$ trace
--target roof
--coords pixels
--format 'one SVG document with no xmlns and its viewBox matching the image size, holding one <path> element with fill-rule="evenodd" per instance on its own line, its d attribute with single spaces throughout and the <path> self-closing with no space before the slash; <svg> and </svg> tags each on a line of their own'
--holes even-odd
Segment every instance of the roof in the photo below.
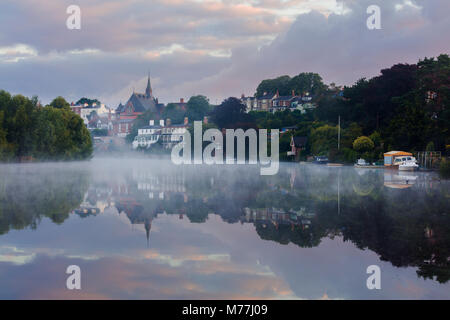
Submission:
<svg viewBox="0 0 450 320">
<path fill-rule="evenodd" d="M 150 110 L 153 112 L 158 112 L 157 103 L 155 99 L 153 97 L 145 95 L 146 94 L 133 93 L 130 98 L 126 104 L 127 105 L 131 104 L 133 107 L 135 112 L 144 112 L 148 110 Z"/>
<path fill-rule="evenodd" d="M 297 97 L 291 96 L 279 96 L 279 97 L 272 99 L 275 101 L 289 101 Z"/>
<path fill-rule="evenodd" d="M 263 100 L 272 99 L 275 97 L 275 94 L 268 94 L 264 95 L 258 98 L 259 99 Z"/>
<path fill-rule="evenodd" d="M 294 142 L 295 147 L 305 147 L 307 142 L 307 137 L 302 136 L 298 136 L 296 137 L 292 137 L 292 138 Z"/>
<path fill-rule="evenodd" d="M 383 156 L 412 156 L 412 153 L 401 151 L 391 151 L 383 154 L 385 155 Z"/>
</svg>

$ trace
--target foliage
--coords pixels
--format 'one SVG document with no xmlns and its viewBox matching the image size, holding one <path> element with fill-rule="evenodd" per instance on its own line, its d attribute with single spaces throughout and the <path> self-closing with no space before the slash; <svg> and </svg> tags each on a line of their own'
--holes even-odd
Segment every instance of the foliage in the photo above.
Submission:
<svg viewBox="0 0 450 320">
<path fill-rule="evenodd" d="M 286 75 L 273 79 L 264 80 L 257 86 L 256 96 L 259 97 L 265 93 L 269 93 L 274 94 L 278 91 L 281 96 L 291 95 L 293 90 L 296 95 L 303 95 L 307 93 L 311 94 L 313 96 L 318 96 L 324 91 L 326 86 L 323 84 L 322 79 L 319 74 L 313 73 L 300 73 L 300 74 L 292 78 Z"/>
<path fill-rule="evenodd" d="M 38 106 L 37 99 L 29 99 L 20 95 L 12 96 L 8 93 L 4 91 L 0 91 L 0 159 L 5 160 L 16 160 L 25 157 L 30 157 L 42 160 L 48 159 L 59 160 L 85 159 L 90 157 L 92 153 L 92 142 L 90 134 L 83 122 L 84 121 L 67 107 L 57 108 L 50 106 L 42 107 Z M 62 101 L 57 98 L 53 101 Z"/>
<path fill-rule="evenodd" d="M 164 109 L 162 113 L 162 118 L 165 119 L 171 119 L 172 123 L 183 123 L 184 119 L 186 115 L 186 110 L 185 110 L 176 104 L 172 103 L 169 103 Z"/>
<path fill-rule="evenodd" d="M 368 137 L 366 136 L 359 136 L 353 143 L 353 149 L 354 149 L 359 152 L 364 152 L 371 151 L 375 146 L 374 142 Z"/>
<path fill-rule="evenodd" d="M 329 151 L 337 149 L 337 144 L 338 128 L 333 126 L 325 125 L 311 130 L 311 141 L 312 147 L 311 152 L 312 150 L 313 155 L 325 155 L 329 156 Z"/>
<path fill-rule="evenodd" d="M 249 114 L 245 113 L 245 106 L 241 103 L 239 99 L 231 97 L 224 101 L 212 111 L 212 121 L 220 128 L 240 128 L 245 129 L 249 126 L 243 125 L 247 122 L 252 122 L 252 118 Z"/>
<path fill-rule="evenodd" d="M 59 96 L 52 100 L 53 101 L 49 105 L 55 108 L 61 109 L 62 108 L 69 108 L 70 106 L 70 105 L 63 97 Z"/>
<path fill-rule="evenodd" d="M 210 110 L 210 106 L 209 101 L 206 97 L 201 95 L 196 95 L 198 96 L 192 96 L 187 103 L 187 106 L 186 115 L 189 119 L 189 121 L 200 121 L 204 119 L 202 118 L 208 114 Z"/>
<path fill-rule="evenodd" d="M 99 100 L 95 99 L 91 99 L 84 97 L 80 99 L 74 104 L 78 105 L 82 105 L 87 104 L 90 106 L 91 106 L 95 103 L 96 105 L 100 105 L 102 103 Z"/>
</svg>

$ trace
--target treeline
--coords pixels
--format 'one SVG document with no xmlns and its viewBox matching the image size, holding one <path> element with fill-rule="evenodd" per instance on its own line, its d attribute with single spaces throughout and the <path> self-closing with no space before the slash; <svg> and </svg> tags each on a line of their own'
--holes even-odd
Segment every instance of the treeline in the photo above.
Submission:
<svg viewBox="0 0 450 320">
<path fill-rule="evenodd" d="M 367 160 L 375 161 L 383 158 L 383 153 L 390 150 L 419 151 L 441 151 L 445 153 L 450 151 L 450 58 L 446 53 L 436 58 L 426 58 L 415 64 L 398 64 L 381 71 L 380 75 L 370 79 L 361 79 L 351 86 L 341 88 L 333 84 L 325 86 L 320 75 L 311 73 L 302 73 L 292 78 L 285 76 L 261 81 L 257 89 L 256 96 L 260 96 L 265 92 L 289 95 L 292 90 L 297 94 L 310 93 L 317 107 L 303 114 L 298 111 L 285 111 L 272 114 L 265 112 L 252 112 L 245 114 L 245 108 L 236 106 L 226 111 L 219 112 L 221 106 L 229 105 L 230 99 L 226 100 L 211 113 L 213 120 L 220 126 L 234 127 L 238 124 L 248 127 L 275 129 L 295 127 L 294 131 L 284 134 L 280 138 L 280 156 L 290 149 L 290 139 L 292 135 L 309 137 L 306 150 L 302 152 L 303 158 L 309 155 L 326 155 L 332 160 L 353 162 L 359 157 L 363 157 Z M 338 122 L 340 118 L 341 139 L 338 149 Z M 231 110 L 238 110 L 238 115 Z"/>
<path fill-rule="evenodd" d="M 80 117 L 71 111 L 68 103 L 61 97 L 54 99 L 50 105 L 44 107 L 39 104 L 37 97 L 29 98 L 19 95 L 11 96 L 7 91 L 0 90 L 0 161 L 20 161 L 25 159 L 50 160 L 79 160 L 89 158 L 92 153 L 92 142 L 90 134 Z"/>
</svg>

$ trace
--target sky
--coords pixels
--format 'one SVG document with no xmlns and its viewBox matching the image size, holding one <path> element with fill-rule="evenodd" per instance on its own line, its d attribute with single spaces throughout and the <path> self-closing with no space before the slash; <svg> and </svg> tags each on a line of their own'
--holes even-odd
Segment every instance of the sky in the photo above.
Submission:
<svg viewBox="0 0 450 320">
<path fill-rule="evenodd" d="M 363 77 L 369 78 L 378 75 L 380 70 L 398 63 L 415 63 L 420 59 L 450 52 L 450 0 L 228 0 L 131 0 L 127 1 L 93 0 L 2 0 L 0 4 L 0 89 L 27 96 L 38 95 L 44 105 L 60 94 L 71 102 L 83 97 L 96 98 L 114 108 L 121 102 L 125 103 L 133 91 L 144 92 L 147 76 L 150 72 L 154 95 L 163 103 L 172 102 L 198 94 L 206 95 L 212 103 L 219 103 L 228 96 L 253 95 L 261 80 L 287 74 L 293 76 L 301 72 L 318 72 L 327 84 L 350 85 Z M 370 17 L 366 9 L 371 5 L 378 5 L 381 10 L 381 30 L 368 30 L 366 20 Z M 70 5 L 79 5 L 81 12 L 81 29 L 67 29 L 66 22 L 70 15 L 66 11 Z"/>
</svg>

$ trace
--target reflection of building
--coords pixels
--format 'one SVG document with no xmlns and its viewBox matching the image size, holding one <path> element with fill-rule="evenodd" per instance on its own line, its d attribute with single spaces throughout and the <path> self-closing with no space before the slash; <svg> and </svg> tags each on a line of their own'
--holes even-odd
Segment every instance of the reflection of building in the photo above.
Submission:
<svg viewBox="0 0 450 320">
<path fill-rule="evenodd" d="M 391 188 L 400 189 L 404 189 L 412 187 L 416 182 L 417 177 L 419 176 L 414 176 L 410 174 L 403 172 L 399 171 L 398 174 L 394 174 L 390 172 L 386 172 L 384 175 L 384 186 Z"/>
<path fill-rule="evenodd" d="M 280 224 L 284 224 L 293 226 L 298 225 L 308 228 L 311 224 L 311 219 L 315 217 L 315 213 L 308 213 L 304 207 L 299 210 L 291 210 L 287 212 L 282 209 L 278 208 L 260 208 L 256 209 L 248 208 L 244 208 L 245 215 L 241 218 L 241 222 L 247 222 L 251 223 L 258 222 L 262 222 L 271 223 L 277 226 Z"/>
</svg>

